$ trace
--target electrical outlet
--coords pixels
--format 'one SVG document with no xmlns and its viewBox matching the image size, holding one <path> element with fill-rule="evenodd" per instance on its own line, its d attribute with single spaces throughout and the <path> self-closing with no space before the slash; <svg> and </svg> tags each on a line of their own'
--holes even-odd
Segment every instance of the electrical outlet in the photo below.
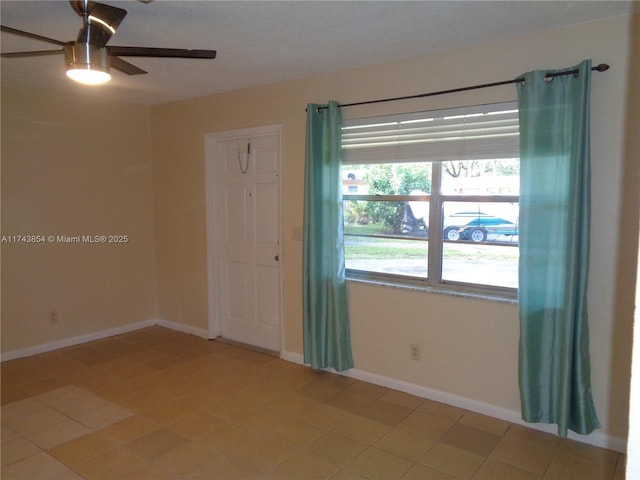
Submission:
<svg viewBox="0 0 640 480">
<path fill-rule="evenodd" d="M 58 315 L 56 311 L 50 311 L 48 315 L 48 321 L 50 322 L 48 323 L 53 325 L 58 323 Z"/>
<path fill-rule="evenodd" d="M 417 344 L 410 344 L 409 353 L 409 358 L 413 360 L 420 360 L 420 346 Z"/>
</svg>

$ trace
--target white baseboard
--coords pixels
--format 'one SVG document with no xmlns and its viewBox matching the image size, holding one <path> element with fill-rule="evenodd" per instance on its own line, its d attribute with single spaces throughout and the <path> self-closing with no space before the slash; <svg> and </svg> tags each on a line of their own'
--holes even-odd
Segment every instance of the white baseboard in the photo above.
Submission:
<svg viewBox="0 0 640 480">
<path fill-rule="evenodd" d="M 327 371 L 407 393 L 423 398 L 447 404 L 470 411 L 486 415 L 547 433 L 557 434 L 557 426 L 547 424 L 533 424 L 523 421 L 519 411 L 508 409 L 472 399 L 396 379 L 356 369 L 352 369 L 342 372 L 338 372 L 332 369 L 326 369 Z M 626 440 L 608 435 L 603 432 L 594 432 L 589 435 L 583 436 L 570 431 L 569 438 L 587 444 L 620 452 L 626 454 Z M 304 365 L 303 355 L 292 352 L 282 351 L 281 359 L 294 363 Z"/>
<path fill-rule="evenodd" d="M 47 352 L 76 345 L 102 339 L 148 327 L 158 324 L 155 319 L 148 320 L 113 328 L 90 333 L 35 346 L 0 354 L 0 361 L 2 362 Z"/>
<path fill-rule="evenodd" d="M 184 333 L 207 339 L 209 338 L 208 332 L 207 330 L 194 327 L 170 321 L 161 319 L 156 319 L 155 325 L 167 328 Z"/>
</svg>

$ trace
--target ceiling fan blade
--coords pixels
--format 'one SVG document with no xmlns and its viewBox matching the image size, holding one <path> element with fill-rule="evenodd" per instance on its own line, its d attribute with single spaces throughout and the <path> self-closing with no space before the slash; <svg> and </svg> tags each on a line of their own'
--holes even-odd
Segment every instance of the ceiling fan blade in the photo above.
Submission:
<svg viewBox="0 0 640 480">
<path fill-rule="evenodd" d="M 59 50 L 32 51 L 14 52 L 3 53 L 0 55 L 4 58 L 18 58 L 38 56 L 42 56 L 58 54 L 64 53 L 64 48 Z"/>
<path fill-rule="evenodd" d="M 115 29 L 117 29 L 120 24 L 127 14 L 127 11 L 121 8 L 99 3 L 94 3 L 89 13 L 92 16 L 106 23 Z"/>
<path fill-rule="evenodd" d="M 107 50 L 110 55 L 119 56 L 152 57 L 194 58 L 201 59 L 211 59 L 216 58 L 216 50 L 210 50 L 183 49 L 165 48 L 141 47 L 123 46 L 106 46 Z"/>
<path fill-rule="evenodd" d="M 121 58 L 113 56 L 109 56 L 109 63 L 111 67 L 129 75 L 133 75 L 146 74 L 147 72 L 132 64 L 121 59 Z"/>
<path fill-rule="evenodd" d="M 75 9 L 82 11 L 83 21 L 83 26 L 78 34 L 77 41 L 83 43 L 88 43 L 99 48 L 104 47 L 127 14 L 127 10 L 99 3 L 89 2 L 84 6 L 84 2 L 71 2 Z M 82 6 L 78 6 L 78 3 L 82 3 Z"/>
<path fill-rule="evenodd" d="M 10 27 L 2 25 L 0 27 L 1 31 L 18 35 L 34 39 L 58 45 L 64 45 L 67 43 L 58 40 L 43 36 L 24 31 L 20 30 Z"/>
</svg>

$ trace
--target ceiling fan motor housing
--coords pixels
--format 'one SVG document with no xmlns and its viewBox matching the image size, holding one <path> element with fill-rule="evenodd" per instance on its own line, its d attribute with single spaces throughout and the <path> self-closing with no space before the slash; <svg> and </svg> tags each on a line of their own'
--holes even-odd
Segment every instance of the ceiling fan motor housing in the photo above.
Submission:
<svg viewBox="0 0 640 480">
<path fill-rule="evenodd" d="M 100 85 L 110 80 L 108 57 L 106 48 L 92 45 L 86 42 L 72 42 L 63 46 L 64 50 L 67 76 L 77 82 L 87 85 Z"/>
<path fill-rule="evenodd" d="M 64 45 L 65 59 L 67 70 L 72 69 L 95 70 L 109 73 L 109 67 L 107 51 L 104 47 L 100 48 L 87 43 L 77 42 Z"/>
</svg>

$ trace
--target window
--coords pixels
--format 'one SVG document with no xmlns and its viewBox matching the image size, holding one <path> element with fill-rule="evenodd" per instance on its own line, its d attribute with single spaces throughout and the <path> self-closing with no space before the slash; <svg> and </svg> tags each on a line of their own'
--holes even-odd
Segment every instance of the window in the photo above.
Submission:
<svg viewBox="0 0 640 480">
<path fill-rule="evenodd" d="M 343 128 L 343 180 L 345 253 L 347 273 L 350 278 L 367 278 L 393 282 L 427 286 L 437 289 L 462 290 L 514 296 L 518 285 L 518 229 L 519 195 L 518 122 L 517 104 L 507 103 L 348 121 Z M 358 183 L 358 194 L 351 194 L 354 181 Z"/>
</svg>

